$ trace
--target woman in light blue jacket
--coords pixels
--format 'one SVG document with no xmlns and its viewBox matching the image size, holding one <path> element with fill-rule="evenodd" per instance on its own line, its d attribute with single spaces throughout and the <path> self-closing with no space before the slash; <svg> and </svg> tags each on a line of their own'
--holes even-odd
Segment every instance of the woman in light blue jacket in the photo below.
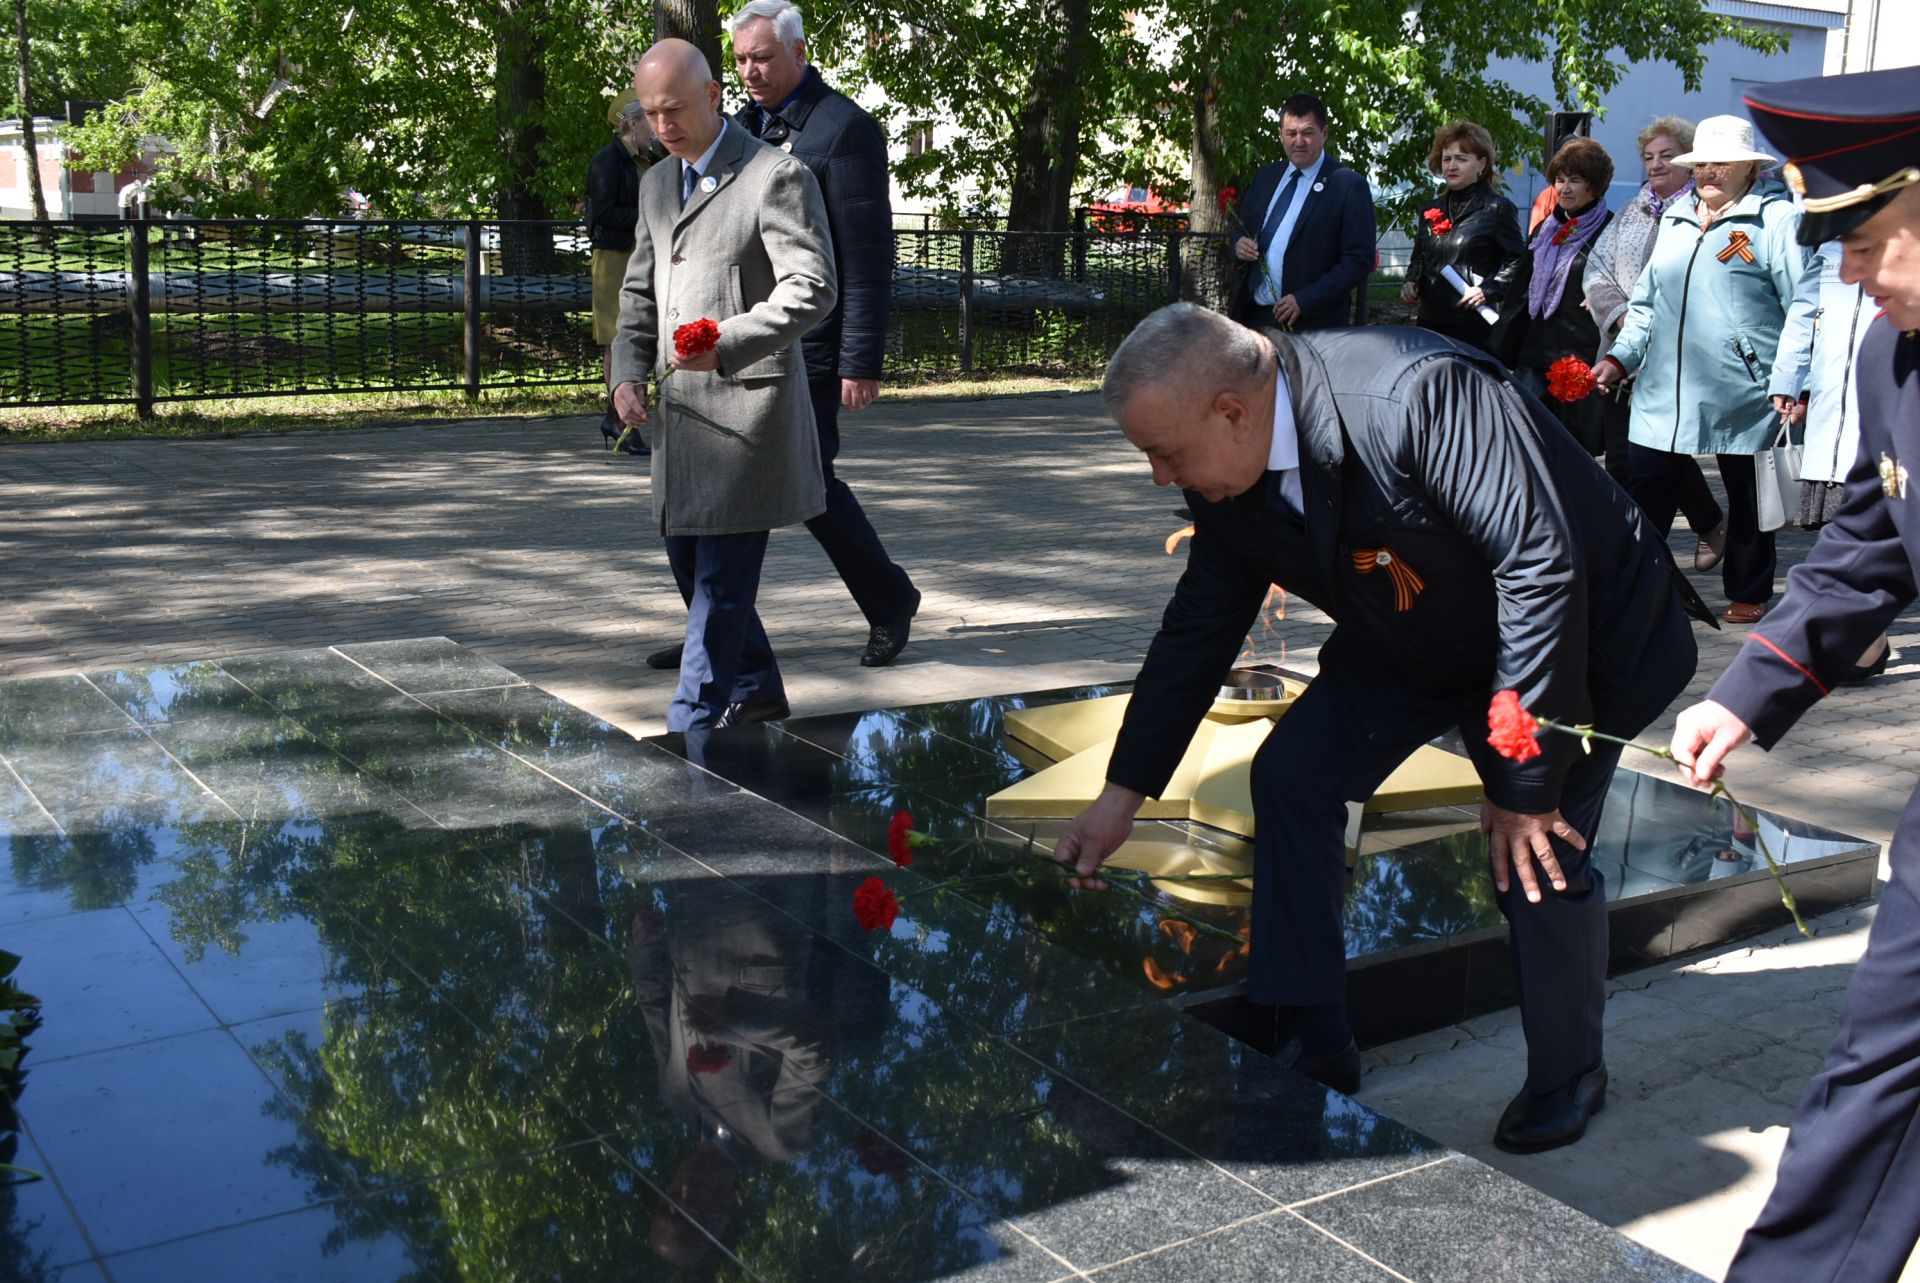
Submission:
<svg viewBox="0 0 1920 1283">
<path fill-rule="evenodd" d="M 1664 537 L 1676 511 L 1676 476 L 1697 453 L 1715 453 L 1728 497 L 1726 545 L 1720 568 L 1729 604 L 1722 617 L 1733 623 L 1757 623 L 1774 594 L 1775 550 L 1773 532 L 1759 530 L 1753 456 L 1770 445 L 1781 416 L 1797 403 L 1804 364 L 1779 346 L 1783 325 L 1806 266 L 1806 253 L 1795 241 L 1799 213 L 1785 193 L 1770 185 L 1756 190 L 1757 173 L 1776 159 L 1755 149 L 1750 122 L 1724 115 L 1700 122 L 1692 151 L 1673 160 L 1693 171 L 1695 191 L 1665 211 L 1651 260 L 1636 284 L 1621 332 L 1594 375 L 1604 388 L 1637 371 L 1629 433 L 1629 490 Z"/>
</svg>

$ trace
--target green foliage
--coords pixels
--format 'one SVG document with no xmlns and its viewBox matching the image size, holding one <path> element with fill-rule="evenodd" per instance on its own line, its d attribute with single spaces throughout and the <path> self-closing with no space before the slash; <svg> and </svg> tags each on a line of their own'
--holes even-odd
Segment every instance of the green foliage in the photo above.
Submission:
<svg viewBox="0 0 1920 1283">
<path fill-rule="evenodd" d="M 0 949 L 0 1017 L 0 1082 L 0 1176 L 9 1176 L 18 1181 L 41 1180 L 40 1174 L 11 1162 L 17 1147 L 17 1117 L 14 1105 L 23 1089 L 25 1076 L 21 1063 L 27 1052 L 26 1039 L 40 1024 L 40 999 L 22 990 L 12 978 L 22 959 L 17 955 Z"/>
<path fill-rule="evenodd" d="M 506 5 L 459 5 L 446 0 L 386 7 L 345 0 L 296 0 L 284 5 L 231 0 L 124 0 L 117 29 L 134 70 L 125 100 L 74 135 L 78 146 L 101 167 L 116 168 L 138 157 L 143 139 L 164 139 L 172 149 L 157 165 L 154 204 L 206 216 L 299 216 L 339 212 L 347 189 L 359 190 L 384 214 L 464 216 L 493 209 L 512 175 L 493 101 L 492 72 L 503 45 L 533 50 L 545 80 L 545 95 L 516 117 L 516 128 L 541 135 L 531 192 L 551 211 L 568 211 L 580 202 L 586 162 L 607 137 L 606 98 L 624 84 L 627 57 L 646 43 L 650 15 L 583 0 L 550 0 L 509 13 Z"/>
</svg>

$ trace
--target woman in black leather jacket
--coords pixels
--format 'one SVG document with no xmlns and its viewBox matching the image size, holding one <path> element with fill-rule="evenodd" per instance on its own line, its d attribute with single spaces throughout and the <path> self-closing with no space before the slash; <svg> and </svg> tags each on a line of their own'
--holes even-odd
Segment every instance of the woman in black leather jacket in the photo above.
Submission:
<svg viewBox="0 0 1920 1283">
<path fill-rule="evenodd" d="M 1497 171 L 1492 137 L 1481 125 L 1456 121 L 1437 130 L 1427 167 L 1445 180 L 1445 190 L 1418 215 L 1403 303 L 1419 303 L 1417 324 L 1486 350 L 1492 327 L 1479 310 L 1482 306 L 1501 311 L 1525 251 L 1516 207 L 1492 188 Z M 1445 279 L 1442 270 L 1451 266 L 1467 287 L 1464 294 Z"/>
</svg>

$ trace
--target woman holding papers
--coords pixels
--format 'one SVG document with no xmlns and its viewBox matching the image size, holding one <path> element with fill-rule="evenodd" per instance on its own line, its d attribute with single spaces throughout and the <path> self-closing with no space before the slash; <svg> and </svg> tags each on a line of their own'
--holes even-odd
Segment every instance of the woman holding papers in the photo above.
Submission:
<svg viewBox="0 0 1920 1283">
<path fill-rule="evenodd" d="M 1802 355 L 1780 342 L 1785 319 L 1807 264 L 1807 253 L 1796 241 L 1799 211 L 1782 188 L 1755 185 L 1760 171 L 1776 159 L 1755 149 L 1752 124 L 1742 117 L 1719 116 L 1700 122 L 1692 150 L 1672 160 L 1693 172 L 1694 192 L 1667 207 L 1648 268 L 1636 283 L 1620 333 L 1593 373 L 1603 391 L 1638 372 L 1629 431 L 1629 490 L 1662 535 L 1670 528 L 1678 503 L 1676 478 L 1698 453 L 1716 453 L 1728 499 L 1726 544 L 1720 567 L 1729 604 L 1722 617 L 1731 623 L 1757 623 L 1774 595 L 1774 533 L 1758 526 L 1755 456 L 1770 446 L 1783 416 L 1796 406 L 1805 370 Z"/>
<path fill-rule="evenodd" d="M 1402 302 L 1419 304 L 1417 324 L 1486 350 L 1493 324 L 1507 298 L 1525 252 L 1516 206 L 1492 189 L 1497 173 L 1493 140 L 1486 129 L 1470 122 L 1455 122 L 1437 130 L 1427 163 L 1430 171 L 1442 177 L 1445 187 L 1436 199 L 1419 213 Z"/>
</svg>

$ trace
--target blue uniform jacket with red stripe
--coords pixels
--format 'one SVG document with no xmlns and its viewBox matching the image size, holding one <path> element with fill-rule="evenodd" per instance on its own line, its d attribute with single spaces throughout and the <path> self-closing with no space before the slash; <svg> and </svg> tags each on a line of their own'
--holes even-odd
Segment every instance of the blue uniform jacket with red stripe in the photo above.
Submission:
<svg viewBox="0 0 1920 1283">
<path fill-rule="evenodd" d="M 1896 331 L 1884 317 L 1876 320 L 1862 346 L 1857 369 L 1861 449 L 1848 476 L 1846 500 L 1803 563 L 1790 570 L 1783 602 L 1749 636 L 1748 644 L 1708 695 L 1746 722 L 1758 744 L 1769 749 L 1811 705 L 1851 671 L 1864 651 L 1916 597 L 1916 567 L 1920 565 L 1920 338 Z"/>
</svg>

